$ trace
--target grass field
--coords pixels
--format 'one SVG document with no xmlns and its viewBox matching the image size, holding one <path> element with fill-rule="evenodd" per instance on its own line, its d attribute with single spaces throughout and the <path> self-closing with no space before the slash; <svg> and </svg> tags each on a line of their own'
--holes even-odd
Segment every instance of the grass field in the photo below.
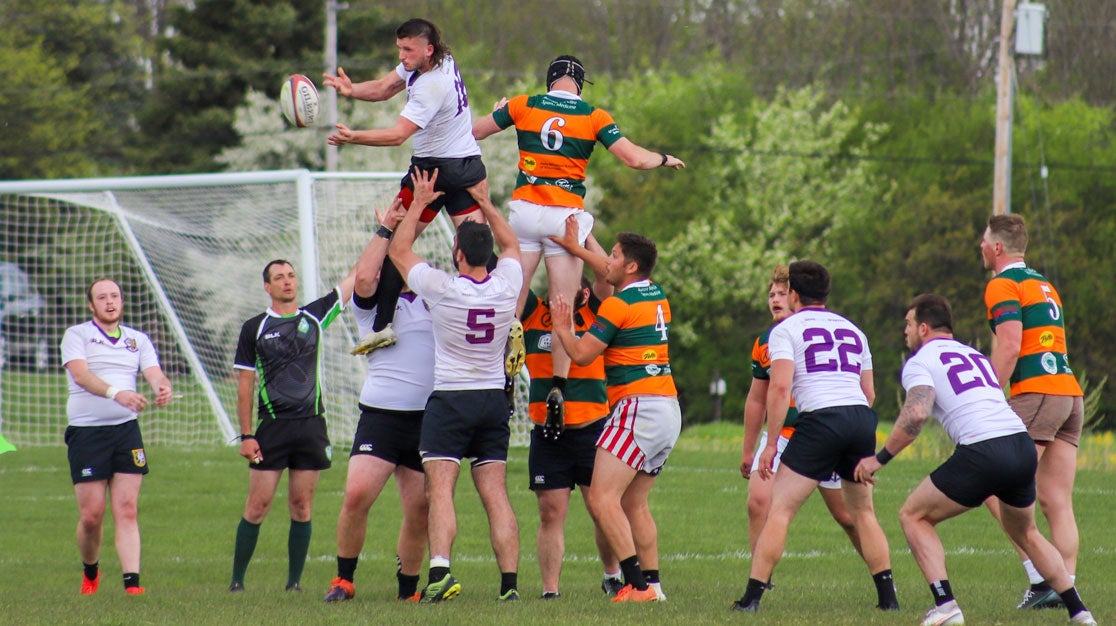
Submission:
<svg viewBox="0 0 1116 626">
<path fill-rule="evenodd" d="M 929 591 L 908 551 L 897 521 L 898 506 L 917 482 L 935 465 L 929 447 L 894 462 L 882 473 L 875 500 L 880 519 L 889 538 L 902 612 L 882 615 L 873 609 L 875 593 L 865 568 L 817 498 L 812 498 L 792 527 L 786 553 L 758 615 L 733 614 L 727 608 L 742 592 L 747 576 L 746 482 L 739 477 L 739 425 L 723 424 L 687 429 L 651 497 L 659 529 L 665 603 L 647 606 L 611 605 L 599 592 L 600 569 L 591 540 L 591 526 L 579 497 L 575 496 L 567 529 L 567 556 L 560 601 L 537 601 L 541 589 L 534 552 L 537 521 L 534 497 L 527 489 L 526 450 L 514 448 L 509 465 L 511 497 L 521 525 L 520 604 L 497 604 L 498 575 L 487 540 L 487 525 L 467 477 L 458 487 L 459 531 L 452 568 L 465 587 L 460 598 L 440 606 L 420 606 L 395 602 L 394 544 L 398 526 L 398 501 L 392 485 L 372 511 L 368 537 L 356 576 L 357 596 L 352 602 L 326 605 L 321 599 L 335 573 L 335 529 L 348 459 L 340 458 L 322 479 L 316 501 L 314 534 L 300 594 L 286 593 L 286 501 L 280 496 L 266 522 L 242 594 L 227 593 L 234 535 L 246 492 L 248 470 L 232 448 L 148 448 L 151 470 L 142 489 L 140 519 L 144 547 L 142 581 L 149 593 L 141 597 L 124 596 L 109 522 L 102 557 L 103 581 L 97 596 L 79 597 L 80 564 L 73 538 L 77 512 L 63 447 L 26 448 L 0 456 L 0 492 L 3 496 L 3 529 L 0 533 L 0 624 L 251 624 L 257 626 L 335 624 L 745 624 L 917 624 L 931 603 Z M 987 512 L 976 511 L 940 526 L 950 561 L 951 581 L 969 624 L 1059 624 L 1067 622 L 1064 610 L 1020 612 L 1013 608 L 1026 582 L 1017 558 Z M 1082 544 L 1078 577 L 1081 593 L 1101 623 L 1116 623 L 1116 532 L 1110 519 L 1116 510 L 1116 475 L 1096 468 L 1079 471 L 1076 501 Z"/>
</svg>

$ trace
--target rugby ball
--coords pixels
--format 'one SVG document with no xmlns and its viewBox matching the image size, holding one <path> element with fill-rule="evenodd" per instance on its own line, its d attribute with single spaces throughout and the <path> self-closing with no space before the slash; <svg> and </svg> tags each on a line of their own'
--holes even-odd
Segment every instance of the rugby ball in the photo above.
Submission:
<svg viewBox="0 0 1116 626">
<path fill-rule="evenodd" d="M 320 103 L 317 90 L 313 82 L 303 74 L 293 74 L 284 81 L 281 91 L 280 98 L 281 110 L 288 121 L 295 126 L 302 128 L 314 125 L 318 117 L 320 109 Z"/>
</svg>

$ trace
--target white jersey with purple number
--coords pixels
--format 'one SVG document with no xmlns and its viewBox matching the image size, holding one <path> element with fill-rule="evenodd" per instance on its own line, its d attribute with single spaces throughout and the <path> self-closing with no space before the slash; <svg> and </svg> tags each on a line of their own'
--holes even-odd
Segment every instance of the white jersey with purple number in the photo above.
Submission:
<svg viewBox="0 0 1116 626">
<path fill-rule="evenodd" d="M 79 360 L 86 361 L 89 371 L 108 384 L 121 390 L 136 391 L 137 376 L 145 369 L 160 365 L 155 349 L 149 337 L 142 332 L 124 325 L 119 325 L 120 336 L 116 338 L 109 337 L 92 320 L 67 328 L 61 343 L 61 358 L 63 366 L 72 361 Z M 67 410 L 70 426 L 112 426 L 136 419 L 137 414 L 114 400 L 93 394 L 77 383 L 67 368 L 69 391 Z"/>
<path fill-rule="evenodd" d="M 515 307 L 522 281 L 522 267 L 516 259 L 501 259 L 494 270 L 483 280 L 478 282 L 467 276 L 452 276 L 425 263 L 416 264 L 407 275 L 407 284 L 428 303 L 434 323 L 435 344 L 434 391 L 504 389 L 504 353 L 510 327 L 515 316 Z"/>
<path fill-rule="evenodd" d="M 368 407 L 398 411 L 422 411 L 433 388 L 435 349 L 431 315 L 424 301 L 413 293 L 401 293 L 398 300 L 392 324 L 398 339 L 393 345 L 380 348 L 368 354 L 368 373 L 360 394 L 360 403 Z M 361 336 L 371 332 L 376 315 L 376 307 L 364 309 L 360 297 L 354 297 L 352 307 Z"/>
<path fill-rule="evenodd" d="M 413 152 L 416 157 L 451 158 L 461 158 L 481 155 L 481 150 L 472 133 L 472 120 L 465 86 L 453 58 L 447 55 L 438 66 L 425 73 L 407 72 L 401 63 L 395 70 L 406 84 L 407 103 L 400 115 L 417 125 L 420 129 L 413 136 Z"/>
<path fill-rule="evenodd" d="M 861 387 L 861 371 L 872 370 L 872 359 L 867 338 L 861 330 L 844 317 L 826 309 L 805 307 L 779 323 L 770 333 L 768 347 L 771 360 L 794 360 L 795 370 L 791 392 L 800 413 L 838 406 L 870 405 Z"/>
<path fill-rule="evenodd" d="M 983 354 L 967 345 L 952 339 L 938 338 L 924 343 L 902 368 L 902 385 L 908 391 L 917 385 L 934 387 L 935 397 L 933 413 L 955 444 L 965 445 L 1026 431 L 1022 421 L 1007 403 L 991 364 Z"/>
</svg>

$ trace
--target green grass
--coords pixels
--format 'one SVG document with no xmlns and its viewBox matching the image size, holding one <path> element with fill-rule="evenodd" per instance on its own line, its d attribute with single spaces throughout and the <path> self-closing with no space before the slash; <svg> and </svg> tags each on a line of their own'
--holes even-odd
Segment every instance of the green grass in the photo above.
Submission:
<svg viewBox="0 0 1116 626">
<path fill-rule="evenodd" d="M 373 508 L 368 537 L 356 576 L 357 597 L 349 603 L 326 605 L 321 600 L 335 571 L 335 527 L 344 484 L 346 458 L 323 475 L 316 500 L 314 534 L 300 594 L 285 594 L 287 517 L 282 494 L 265 522 L 243 595 L 227 593 L 234 535 L 246 492 L 248 470 L 232 448 L 149 448 L 151 471 L 142 488 L 140 521 L 143 538 L 143 597 L 124 596 L 109 522 L 106 526 L 101 592 L 89 598 L 78 596 L 80 565 L 74 541 L 76 506 L 62 447 L 25 448 L 0 456 L 0 491 L 3 495 L 3 530 L 0 534 L 0 624 L 245 624 L 249 625 L 387 623 L 440 624 L 744 624 L 916 624 L 931 603 L 929 592 L 903 540 L 895 512 L 908 493 L 935 464 L 932 459 L 900 457 L 882 473 L 875 502 L 889 539 L 903 611 L 885 616 L 873 610 L 875 595 L 867 572 L 817 497 L 810 500 L 791 529 L 787 554 L 774 573 L 776 588 L 765 596 L 762 613 L 752 616 L 731 613 L 727 606 L 742 593 L 749 565 L 746 549 L 746 482 L 739 477 L 739 425 L 708 425 L 686 431 L 651 497 L 659 530 L 666 603 L 648 606 L 612 606 L 598 591 L 601 570 L 596 560 L 588 517 L 578 495 L 571 504 L 561 600 L 545 603 L 536 599 L 541 590 L 534 553 L 537 518 L 534 496 L 527 490 L 526 450 L 514 449 L 509 466 L 511 497 L 521 525 L 520 589 L 525 601 L 512 605 L 497 604 L 498 574 L 491 555 L 483 513 L 467 476 L 458 487 L 459 533 L 454 555 L 454 573 L 465 586 L 460 598 L 439 607 L 396 603 L 393 547 L 398 529 L 398 500 L 392 485 Z M 952 584 L 970 624 L 1065 624 L 1064 611 L 1019 612 L 1013 608 L 1026 581 L 1015 555 L 987 512 L 975 511 L 939 527 L 948 552 Z M 1076 499 L 1082 546 L 1078 573 L 1082 595 L 1101 623 L 1116 623 L 1116 534 L 1109 519 L 1114 509 L 1113 473 L 1086 469 L 1079 472 Z"/>
</svg>

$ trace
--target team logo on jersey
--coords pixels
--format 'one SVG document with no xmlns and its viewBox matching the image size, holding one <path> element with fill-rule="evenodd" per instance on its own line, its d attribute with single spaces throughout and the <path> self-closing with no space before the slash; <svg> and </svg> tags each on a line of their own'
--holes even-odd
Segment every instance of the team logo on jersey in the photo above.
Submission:
<svg viewBox="0 0 1116 626">
<path fill-rule="evenodd" d="M 555 185 L 567 191 L 572 191 L 573 185 L 569 180 L 565 179 L 559 179 L 555 181 Z"/>
<path fill-rule="evenodd" d="M 529 171 L 533 171 L 537 166 L 537 161 L 532 157 L 524 157 L 523 162 L 523 169 Z"/>
<path fill-rule="evenodd" d="M 298 325 L 298 329 L 297 329 L 300 334 L 306 334 L 309 330 L 310 326 L 308 322 L 305 317 L 300 320 Z"/>
<path fill-rule="evenodd" d="M 133 353 L 138 352 L 139 349 L 136 340 L 133 338 L 126 338 L 124 341 L 124 346 L 126 350 Z"/>
<path fill-rule="evenodd" d="M 642 360 L 649 361 L 658 360 L 659 356 L 656 350 L 652 349 L 648 349 L 643 352 L 641 356 Z"/>
<path fill-rule="evenodd" d="M 146 464 L 146 458 L 144 449 L 134 449 L 131 451 L 133 462 L 136 467 L 144 467 Z"/>
<path fill-rule="evenodd" d="M 1040 334 L 1039 339 L 1039 343 L 1045 348 L 1051 348 L 1054 344 L 1055 338 L 1053 332 L 1049 331 L 1045 331 Z"/>
<path fill-rule="evenodd" d="M 1048 352 L 1043 354 L 1040 361 L 1042 369 L 1049 374 L 1056 374 L 1058 370 L 1058 365 L 1057 360 L 1054 354 Z"/>
</svg>

